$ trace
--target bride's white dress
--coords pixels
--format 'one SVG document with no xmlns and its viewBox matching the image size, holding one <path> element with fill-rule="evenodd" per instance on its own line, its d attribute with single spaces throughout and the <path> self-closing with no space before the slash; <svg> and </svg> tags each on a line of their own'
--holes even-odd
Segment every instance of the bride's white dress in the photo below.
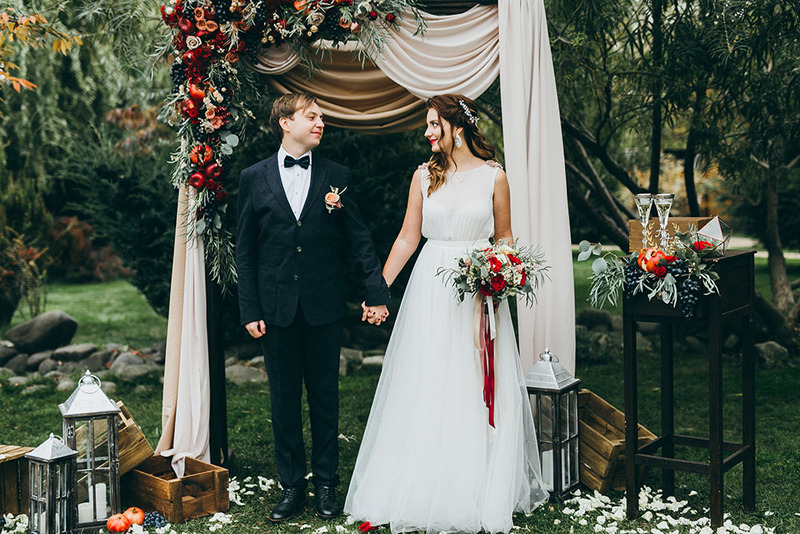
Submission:
<svg viewBox="0 0 800 534">
<path fill-rule="evenodd" d="M 428 238 L 414 266 L 394 327 L 343 511 L 359 521 L 390 525 L 392 532 L 412 531 L 509 532 L 514 511 L 529 512 L 548 497 L 541 478 L 533 420 L 507 302 L 502 302 L 497 313 L 495 429 L 488 424 L 488 411 L 483 400 L 483 380 L 473 342 L 473 299 L 459 303 L 451 286 L 437 272 L 441 267 L 450 268 L 475 244 L 485 244 L 494 233 L 493 192 L 497 167 L 489 164 L 450 176 L 445 185 L 427 197 L 429 181 L 426 169 L 422 167 L 421 194 L 423 198 L 422 235 Z"/>
</svg>

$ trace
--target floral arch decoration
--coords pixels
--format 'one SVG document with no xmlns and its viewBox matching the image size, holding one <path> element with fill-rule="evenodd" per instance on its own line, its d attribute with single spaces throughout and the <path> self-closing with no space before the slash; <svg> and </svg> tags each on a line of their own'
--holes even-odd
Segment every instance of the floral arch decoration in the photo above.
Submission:
<svg viewBox="0 0 800 534">
<path fill-rule="evenodd" d="M 236 284 L 236 275 L 231 231 L 223 225 L 223 216 L 229 207 L 225 181 L 229 178 L 229 165 L 241 133 L 251 115 L 239 98 L 238 71 L 242 57 L 257 65 L 259 52 L 272 47 L 289 46 L 312 70 L 318 51 L 312 44 L 320 39 L 332 42 L 334 46 L 351 41 L 358 41 L 360 53 L 372 56 L 380 53 L 395 28 L 397 17 L 403 12 L 413 12 L 419 32 L 425 27 L 415 0 L 171 0 L 160 8 L 162 20 L 172 31 L 171 47 L 175 58 L 171 67 L 172 91 L 162 115 L 170 124 L 178 127 L 179 147 L 170 161 L 173 165 L 172 182 L 176 188 L 190 190 L 186 230 L 189 239 L 203 239 L 207 268 L 212 278 L 224 290 Z"/>
</svg>

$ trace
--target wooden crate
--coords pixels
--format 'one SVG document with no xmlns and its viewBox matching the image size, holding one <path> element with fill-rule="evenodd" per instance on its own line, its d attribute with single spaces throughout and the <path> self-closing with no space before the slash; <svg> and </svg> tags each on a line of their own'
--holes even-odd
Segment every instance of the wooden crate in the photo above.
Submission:
<svg viewBox="0 0 800 534">
<path fill-rule="evenodd" d="M 154 452 L 139 426 L 131 416 L 131 414 L 120 400 L 115 404 L 120 408 L 119 421 L 119 472 L 120 476 L 124 475 L 146 460 L 153 456 Z"/>
<path fill-rule="evenodd" d="M 28 513 L 29 489 L 29 475 L 28 462 L 24 456 L 34 448 L 5 445 L 0 445 L 0 514 L 13 514 Z"/>
<path fill-rule="evenodd" d="M 676 231 L 687 232 L 692 226 L 696 231 L 712 220 L 712 217 L 669 217 L 667 225 L 667 229 L 670 236 L 674 236 Z M 633 219 L 629 221 L 629 252 L 637 251 L 642 248 L 642 229 L 641 222 L 637 219 Z M 648 234 L 653 241 L 657 243 L 658 239 L 656 234 L 659 228 L 658 219 L 652 216 L 648 223 Z M 654 245 L 658 248 L 658 244 Z"/>
<path fill-rule="evenodd" d="M 123 477 L 121 487 L 124 506 L 137 506 L 147 510 L 158 510 L 171 523 L 227 511 L 229 507 L 228 484 L 228 473 L 226 469 L 190 458 L 185 459 L 185 473 L 183 478 L 177 478 L 170 465 L 170 460 L 159 455 L 154 455 Z"/>
<path fill-rule="evenodd" d="M 581 482 L 589 488 L 604 493 L 613 490 L 625 490 L 625 464 L 624 460 L 625 432 L 625 421 L 624 414 L 588 389 L 581 389 L 579 393 L 580 444 Z M 641 447 L 657 437 L 640 424 L 638 430 L 638 442 Z M 642 465 L 640 475 L 644 474 Z"/>
</svg>

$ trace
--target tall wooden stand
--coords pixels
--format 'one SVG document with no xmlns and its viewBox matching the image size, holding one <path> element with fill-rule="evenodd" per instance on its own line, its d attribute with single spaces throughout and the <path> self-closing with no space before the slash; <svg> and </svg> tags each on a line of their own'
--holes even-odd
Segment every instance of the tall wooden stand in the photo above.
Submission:
<svg viewBox="0 0 800 534">
<path fill-rule="evenodd" d="M 717 283 L 720 294 L 701 297 L 695 319 L 686 320 L 680 310 L 656 300 L 650 301 L 643 294 L 623 302 L 624 385 L 626 427 L 625 456 L 627 517 L 631 519 L 638 517 L 639 470 L 635 466 L 648 465 L 662 469 L 662 488 L 665 495 L 674 495 L 674 471 L 679 470 L 708 475 L 710 485 L 710 516 L 712 529 L 723 524 L 723 474 L 738 463 L 743 462 L 743 505 L 752 510 L 755 506 L 755 413 L 754 352 L 751 321 L 754 289 L 754 251 L 737 252 L 708 260 L 720 277 Z M 673 324 L 690 322 L 707 326 L 708 339 L 709 409 L 709 438 L 674 434 Z M 638 421 L 636 326 L 639 321 L 661 323 L 661 435 L 654 441 L 639 448 L 637 442 Z M 739 333 L 742 344 L 742 443 L 723 442 L 722 341 L 722 322 L 730 320 L 740 321 Z M 708 463 L 675 459 L 675 445 L 705 448 L 711 453 Z M 659 448 L 662 455 L 655 455 Z"/>
<path fill-rule="evenodd" d="M 222 298 L 218 285 L 207 275 L 206 282 L 208 347 L 209 351 L 210 406 L 209 423 L 209 446 L 211 463 L 216 465 L 227 466 L 229 461 L 227 422 L 226 383 L 225 369 L 224 340 L 222 328 Z"/>
</svg>

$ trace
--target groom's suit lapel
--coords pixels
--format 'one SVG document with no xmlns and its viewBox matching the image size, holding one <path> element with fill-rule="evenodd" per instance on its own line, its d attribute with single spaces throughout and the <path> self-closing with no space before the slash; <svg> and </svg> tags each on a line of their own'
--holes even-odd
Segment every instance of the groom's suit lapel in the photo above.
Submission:
<svg viewBox="0 0 800 534">
<path fill-rule="evenodd" d="M 311 177 L 309 191 L 300 215 L 300 219 L 304 218 L 316 199 L 318 199 L 324 184 L 328 170 L 323 159 L 317 156 L 318 157 L 312 157 L 311 172 Z"/>
<path fill-rule="evenodd" d="M 296 220 L 288 200 L 285 190 L 281 181 L 280 174 L 278 168 L 277 153 L 266 160 L 265 165 L 263 170 L 266 181 L 269 187 L 272 191 L 279 205 L 285 210 L 287 214 L 292 220 Z"/>
</svg>

